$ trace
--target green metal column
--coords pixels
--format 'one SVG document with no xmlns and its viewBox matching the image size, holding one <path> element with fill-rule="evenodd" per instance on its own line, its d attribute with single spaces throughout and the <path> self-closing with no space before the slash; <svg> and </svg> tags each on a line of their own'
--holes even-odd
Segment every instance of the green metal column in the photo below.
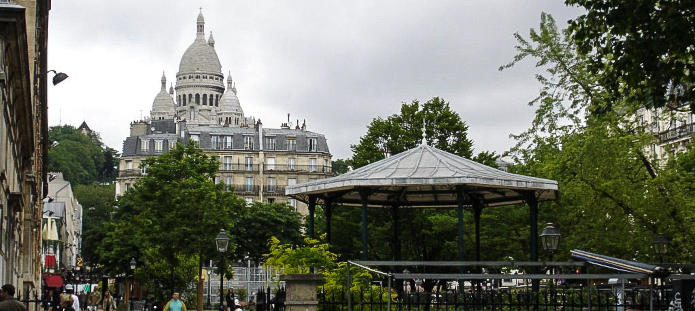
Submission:
<svg viewBox="0 0 695 311">
<path fill-rule="evenodd" d="M 324 202 L 324 210 L 326 221 L 326 236 L 328 244 L 330 244 L 332 240 L 331 239 L 331 228 L 332 208 L 332 201 L 328 199 L 327 198 Z"/>
<path fill-rule="evenodd" d="M 528 204 L 530 213 L 529 217 L 530 233 L 530 261 L 538 261 L 538 222 L 537 218 L 538 212 L 538 201 L 535 195 L 535 192 L 531 192 L 527 194 L 526 203 Z M 532 290 L 536 293 L 539 289 L 539 280 L 532 280 Z M 538 269 L 534 267 L 534 273 L 538 273 Z"/>
<path fill-rule="evenodd" d="M 367 260 L 368 256 L 367 255 L 368 247 L 367 242 L 368 244 L 368 232 L 367 211 L 368 199 L 369 193 L 365 190 L 360 190 L 360 196 L 362 205 L 361 216 L 362 228 L 361 226 L 362 248 L 362 260 Z"/>
<path fill-rule="evenodd" d="M 457 201 L 458 223 L 458 235 L 457 239 L 458 247 L 458 254 L 459 260 L 464 261 L 464 215 L 463 207 L 464 203 L 464 196 L 463 191 L 459 188 L 457 191 Z"/>
<path fill-rule="evenodd" d="M 314 239 L 314 221 L 316 202 L 316 196 L 310 195 L 309 198 L 308 206 L 309 216 L 308 231 L 310 239 Z"/>
</svg>

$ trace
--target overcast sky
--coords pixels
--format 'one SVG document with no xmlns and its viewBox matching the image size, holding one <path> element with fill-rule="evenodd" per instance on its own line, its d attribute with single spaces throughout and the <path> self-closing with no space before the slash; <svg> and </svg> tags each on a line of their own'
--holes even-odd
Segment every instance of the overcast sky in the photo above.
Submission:
<svg viewBox="0 0 695 311">
<path fill-rule="evenodd" d="M 49 68 L 68 73 L 70 78 L 57 86 L 49 86 L 49 125 L 66 124 L 78 126 L 84 119 L 108 146 L 121 150 L 122 142 L 129 133 L 129 123 L 149 114 L 154 97 L 159 92 L 162 70 L 172 82 L 178 69 L 180 58 L 195 37 L 195 21 L 201 6 L 205 17 L 205 33 L 212 31 L 224 73 L 232 72 L 244 113 L 261 119 L 265 127 L 279 127 L 290 112 L 292 122 L 305 119 L 309 130 L 325 134 L 334 159 L 351 157 L 350 145 L 357 143 L 372 119 L 397 113 L 401 104 L 416 99 L 424 101 L 434 96 L 444 97 L 469 126 L 469 137 L 474 141 L 475 153 L 486 150 L 501 153 L 514 143 L 508 136 L 528 127 L 534 110 L 526 104 L 538 91 L 533 62 L 528 61 L 513 69 L 500 72 L 496 68 L 510 61 L 515 53 L 513 33 L 527 35 L 530 28 L 538 26 L 542 10 L 551 13 L 561 26 L 582 11 L 566 7 L 558 0 L 460 1 L 275 1 L 205 1 L 199 0 L 177 1 L 107 1 L 61 0 L 52 2 L 49 33 Z"/>
</svg>

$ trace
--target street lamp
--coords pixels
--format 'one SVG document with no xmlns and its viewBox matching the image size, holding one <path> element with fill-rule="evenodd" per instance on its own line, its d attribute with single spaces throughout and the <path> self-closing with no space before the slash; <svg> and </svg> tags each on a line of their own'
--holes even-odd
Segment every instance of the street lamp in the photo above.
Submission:
<svg viewBox="0 0 695 311">
<path fill-rule="evenodd" d="M 547 223 L 540 236 L 542 245 L 544 250 L 549 254 L 549 261 L 552 261 L 554 252 L 557 250 L 561 237 L 560 232 L 556 229 L 552 223 Z M 555 280 L 551 278 L 551 291 L 552 291 Z M 551 265 L 550 269 L 550 273 L 552 274 L 554 273 L 554 269 Z"/>
<path fill-rule="evenodd" d="M 211 277 L 212 269 L 211 271 L 212 266 L 210 263 L 210 267 L 209 267 L 206 272 L 207 274 L 208 287 L 207 292 L 207 304 L 208 308 L 210 308 L 211 300 Z"/>
<path fill-rule="evenodd" d="M 57 72 L 54 70 L 49 70 L 45 73 L 48 74 L 49 72 L 53 72 L 55 74 L 52 80 L 53 85 L 56 85 L 68 78 L 68 75 L 62 72 Z"/>
<path fill-rule="evenodd" d="M 659 264 L 663 263 L 663 256 L 667 253 L 669 241 L 663 234 L 660 234 L 656 236 L 652 242 L 656 253 L 659 255 Z"/>
<path fill-rule="evenodd" d="M 551 262 L 553 254 L 557 249 L 561 238 L 560 232 L 556 229 L 552 223 L 547 223 L 540 236 L 542 245 L 544 250 L 549 253 Z"/>
<path fill-rule="evenodd" d="M 132 275 L 130 287 L 130 310 L 132 310 L 134 309 L 133 304 L 133 300 L 134 280 L 134 274 L 136 267 L 137 263 L 135 259 L 136 258 L 131 258 L 130 262 L 129 263 L 130 268 L 133 274 Z"/>
<path fill-rule="evenodd" d="M 226 233 L 224 229 L 221 229 L 215 240 L 217 249 L 220 254 L 220 266 L 218 270 L 220 274 L 220 306 L 222 306 L 222 302 L 224 298 L 223 280 L 224 254 L 227 250 L 230 238 Z"/>
</svg>

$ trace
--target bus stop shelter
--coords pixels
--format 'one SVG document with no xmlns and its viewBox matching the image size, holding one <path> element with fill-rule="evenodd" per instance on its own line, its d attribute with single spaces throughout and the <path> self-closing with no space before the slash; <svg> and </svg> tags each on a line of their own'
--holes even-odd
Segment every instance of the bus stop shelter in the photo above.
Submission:
<svg viewBox="0 0 695 311">
<path fill-rule="evenodd" d="M 529 209 L 530 243 L 530 261 L 538 260 L 538 202 L 557 199 L 558 181 L 508 173 L 438 149 L 424 143 L 414 148 L 341 175 L 286 187 L 286 195 L 308 204 L 309 216 L 307 229 L 310 236 L 314 236 L 314 217 L 316 205 L 323 204 L 326 218 L 327 238 L 330 244 L 331 220 L 332 209 L 339 207 L 354 207 L 361 208 L 361 226 L 362 260 L 367 260 L 368 218 L 368 208 L 383 208 L 391 210 L 393 223 L 394 247 L 394 260 L 400 260 L 400 244 L 397 238 L 399 231 L 399 208 L 455 208 L 458 212 L 458 230 L 457 239 L 459 260 L 465 260 L 463 245 L 464 229 L 463 215 L 466 208 L 474 213 L 475 227 L 476 260 L 480 260 L 480 246 L 479 225 L 481 212 L 483 208 L 526 203 Z"/>
</svg>

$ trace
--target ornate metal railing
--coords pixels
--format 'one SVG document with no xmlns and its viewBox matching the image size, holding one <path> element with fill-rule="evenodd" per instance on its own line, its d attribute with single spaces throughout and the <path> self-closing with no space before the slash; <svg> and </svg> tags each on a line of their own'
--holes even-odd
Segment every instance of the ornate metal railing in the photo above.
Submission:
<svg viewBox="0 0 695 311">
<path fill-rule="evenodd" d="M 695 132 L 695 123 L 690 123 L 692 124 L 687 124 L 671 129 L 661 132 L 658 135 L 659 142 L 662 143 L 674 140 L 693 135 Z"/>
<path fill-rule="evenodd" d="M 279 164 L 264 164 L 264 172 L 271 172 L 275 171 L 280 172 L 293 172 L 316 173 L 332 173 L 332 166 L 314 165 L 301 165 Z"/>
</svg>

